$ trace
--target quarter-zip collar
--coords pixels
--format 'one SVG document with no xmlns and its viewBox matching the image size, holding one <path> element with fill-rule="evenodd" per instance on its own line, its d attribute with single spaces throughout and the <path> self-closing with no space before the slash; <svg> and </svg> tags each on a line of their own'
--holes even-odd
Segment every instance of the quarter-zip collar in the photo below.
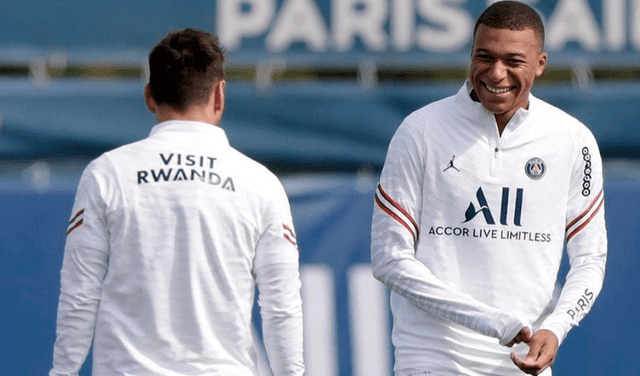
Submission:
<svg viewBox="0 0 640 376">
<path fill-rule="evenodd" d="M 487 110 L 480 102 L 474 101 L 471 97 L 471 93 L 473 90 L 473 86 L 468 79 L 458 93 L 459 100 L 456 100 L 466 109 L 471 108 L 472 110 L 470 115 L 478 119 L 483 119 L 485 124 L 491 125 L 490 133 L 495 135 L 497 138 L 501 138 L 499 135 L 497 125 L 494 114 Z M 505 127 L 502 137 L 505 137 L 509 133 L 513 133 L 523 125 L 529 117 L 536 105 L 536 99 L 533 95 L 529 94 L 529 104 L 528 109 L 518 109 Z"/>
<path fill-rule="evenodd" d="M 498 176 L 501 170 L 502 162 L 502 151 L 516 132 L 526 124 L 537 104 L 537 99 L 530 94 L 529 97 L 529 109 L 518 109 L 505 127 L 501 136 L 499 133 L 496 120 L 494 114 L 489 111 L 479 102 L 475 101 L 471 98 L 471 94 L 473 87 L 468 79 L 457 95 L 456 101 L 460 107 L 462 112 L 466 113 L 471 123 L 485 128 L 484 132 L 486 136 L 489 149 L 488 152 L 491 153 L 491 176 Z"/>
<path fill-rule="evenodd" d="M 193 121 L 175 120 L 170 120 L 155 125 L 150 132 L 150 137 L 160 135 L 166 136 L 171 134 L 176 135 L 181 134 L 185 135 L 189 134 L 196 135 L 199 137 L 209 137 L 223 145 L 229 145 L 228 139 L 224 130 L 218 126 L 206 123 Z"/>
</svg>

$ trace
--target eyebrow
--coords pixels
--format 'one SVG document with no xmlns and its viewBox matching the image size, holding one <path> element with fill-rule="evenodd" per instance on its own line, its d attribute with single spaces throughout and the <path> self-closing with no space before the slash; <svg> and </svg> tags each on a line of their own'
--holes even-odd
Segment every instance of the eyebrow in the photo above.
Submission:
<svg viewBox="0 0 640 376">
<path fill-rule="evenodd" d="M 507 53 L 506 56 L 511 58 L 516 57 L 525 58 L 526 56 L 526 54 L 521 52 L 516 52 L 514 53 Z M 479 48 L 475 50 L 474 54 L 476 54 L 479 52 L 485 53 L 488 54 L 493 55 L 495 54 L 491 51 L 487 49 L 483 48 Z"/>
</svg>

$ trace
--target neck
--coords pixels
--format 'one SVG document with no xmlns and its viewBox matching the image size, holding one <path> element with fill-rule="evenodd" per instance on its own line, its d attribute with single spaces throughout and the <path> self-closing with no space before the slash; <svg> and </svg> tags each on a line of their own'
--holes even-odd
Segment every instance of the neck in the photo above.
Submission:
<svg viewBox="0 0 640 376">
<path fill-rule="evenodd" d="M 505 129 L 507 124 L 513 115 L 512 113 L 511 115 L 505 114 L 495 114 L 494 112 L 494 117 L 496 121 L 498 132 L 500 136 L 501 136 Z M 473 89 L 470 94 L 470 96 L 473 101 L 481 103 L 480 99 L 479 99 L 475 90 L 476 89 Z"/>
<path fill-rule="evenodd" d="M 169 106 L 159 106 L 156 110 L 157 123 L 173 120 L 194 121 L 216 125 L 219 123 L 219 116 L 216 116 L 205 108 L 198 106 L 192 106 L 183 111 L 178 111 Z"/>
<path fill-rule="evenodd" d="M 506 127 L 506 126 L 511 118 L 511 116 L 509 117 L 503 114 L 499 115 L 496 114 L 495 117 L 499 135 L 502 136 L 503 133 Z"/>
</svg>

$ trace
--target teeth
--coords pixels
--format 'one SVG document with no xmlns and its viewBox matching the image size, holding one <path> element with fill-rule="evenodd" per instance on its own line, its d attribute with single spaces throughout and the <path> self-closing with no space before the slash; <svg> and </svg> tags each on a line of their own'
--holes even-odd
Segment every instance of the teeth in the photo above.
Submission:
<svg viewBox="0 0 640 376">
<path fill-rule="evenodd" d="M 485 84 L 485 88 L 492 93 L 497 94 L 502 94 L 507 92 L 511 89 L 509 88 L 494 88 L 489 86 Z"/>
</svg>

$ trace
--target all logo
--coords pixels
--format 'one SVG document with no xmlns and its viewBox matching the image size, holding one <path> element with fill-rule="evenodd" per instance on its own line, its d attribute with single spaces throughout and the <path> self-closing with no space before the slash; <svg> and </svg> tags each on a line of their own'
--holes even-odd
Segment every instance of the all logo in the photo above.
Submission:
<svg viewBox="0 0 640 376">
<path fill-rule="evenodd" d="M 544 161 L 540 158 L 535 157 L 530 159 L 525 166 L 525 172 L 528 177 L 534 180 L 539 180 L 545 175 L 546 171 L 546 167 Z"/>
<path fill-rule="evenodd" d="M 492 225 L 496 224 L 491 208 L 490 208 L 483 191 L 481 186 L 476 193 L 477 204 L 471 201 L 465 213 L 465 220 L 463 223 L 469 222 L 479 214 L 482 214 L 487 224 Z M 503 187 L 502 191 L 499 221 L 501 225 L 509 225 L 509 217 L 510 213 L 509 202 L 511 191 L 509 187 Z M 523 196 L 524 192 L 522 188 L 517 188 L 515 191 L 515 206 L 512 213 L 513 226 L 521 226 Z"/>
</svg>

